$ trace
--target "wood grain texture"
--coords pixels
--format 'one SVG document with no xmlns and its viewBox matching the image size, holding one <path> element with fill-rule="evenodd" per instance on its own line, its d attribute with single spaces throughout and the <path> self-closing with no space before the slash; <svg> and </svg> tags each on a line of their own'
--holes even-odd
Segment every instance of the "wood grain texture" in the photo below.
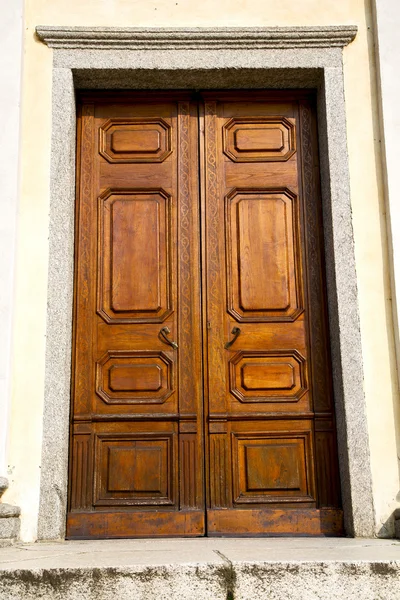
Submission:
<svg viewBox="0 0 400 600">
<path fill-rule="evenodd" d="M 70 502 L 71 509 L 82 508 L 90 508 L 92 504 L 91 473 L 91 466 L 92 442 L 90 434 L 76 434 L 73 438 L 73 453 L 74 461 L 72 466 L 71 479 L 71 484 L 72 492 Z"/>
<path fill-rule="evenodd" d="M 96 363 L 96 394 L 107 404 L 114 404 L 118 405 L 125 404 L 162 404 L 174 393 L 175 381 L 174 364 L 170 357 L 163 351 L 115 351 L 106 352 Z"/>
<path fill-rule="evenodd" d="M 121 432 L 113 432 L 97 433 L 95 437 L 95 468 L 96 472 L 94 506 L 99 507 L 115 506 L 119 508 L 137 506 L 144 507 L 173 505 L 176 492 L 175 469 L 174 434 L 170 433 L 158 432 L 151 433 L 145 432 L 126 433 L 126 426 L 121 426 Z"/>
<path fill-rule="evenodd" d="M 229 510 L 207 510 L 208 536 L 263 536 L 267 535 L 282 536 L 338 536 L 343 535 L 343 515 L 341 510 L 306 509 L 296 509 L 290 508 L 284 509 L 270 509 L 258 510 L 239 509 Z"/>
<path fill-rule="evenodd" d="M 199 461 L 197 443 L 197 436 L 194 434 L 182 434 L 180 436 L 180 506 L 181 510 L 196 507 L 198 504 L 198 470 Z"/>
<path fill-rule="evenodd" d="M 302 302 L 299 242 L 298 238 L 299 222 L 297 197 L 285 188 L 279 189 L 236 188 L 226 196 L 226 224 L 227 282 L 229 313 L 238 321 L 268 322 L 273 321 L 294 321 L 303 311 Z"/>
<path fill-rule="evenodd" d="M 237 352 L 229 362 L 230 378 L 230 393 L 242 403 L 295 402 L 297 405 L 290 408 L 299 412 L 305 409 L 299 401 L 307 391 L 307 380 L 305 360 L 303 356 L 295 350 L 274 350 L 268 351 L 247 350 Z"/>
<path fill-rule="evenodd" d="M 172 292 L 170 283 L 173 259 L 170 248 L 171 226 L 171 196 L 162 189 L 115 189 L 108 189 L 100 195 L 98 202 L 99 239 L 98 256 L 99 271 L 98 278 L 98 314 L 108 323 L 136 323 L 163 322 L 171 313 L 173 309 Z"/>
<path fill-rule="evenodd" d="M 204 511 L 182 511 L 176 512 L 170 511 L 160 512 L 162 511 L 148 512 L 138 510 L 134 512 L 109 512 L 105 511 L 73 513 L 67 514 L 67 539 L 110 539 L 117 538 L 176 537 L 198 537 L 204 535 L 205 525 L 205 518 Z"/>
<path fill-rule="evenodd" d="M 90 412 L 90 396 L 92 388 L 92 379 L 93 375 L 90 369 L 80 369 L 76 367 L 91 360 L 93 326 L 92 311 L 94 290 L 90 283 L 90 277 L 94 268 L 95 252 L 95 240 L 91 235 L 91 224 L 93 219 L 94 203 L 94 192 L 93 174 L 94 167 L 93 163 L 94 149 L 94 103 L 87 103 L 81 107 L 78 116 L 80 139 L 79 157 L 80 163 L 77 170 L 80 202 L 77 206 L 76 230 L 74 326 L 74 378 L 73 409 L 78 412 L 85 411 Z"/>
<path fill-rule="evenodd" d="M 179 153 L 177 167 L 178 189 L 178 233 L 180 244 L 179 248 L 178 297 L 179 341 L 179 362 L 180 414 L 182 419 L 189 417 L 189 422 L 180 421 L 181 440 L 180 447 L 180 507 L 191 509 L 204 508 L 204 468 L 203 419 L 201 328 L 200 267 L 200 235 L 198 152 L 198 108 L 196 103 L 181 100 L 178 104 L 178 149 Z M 184 435 L 190 433 L 194 435 Z"/>
<path fill-rule="evenodd" d="M 208 359 L 208 387 L 210 395 L 210 405 L 214 410 L 223 411 L 226 403 L 225 390 L 226 378 L 225 357 L 223 349 L 224 337 L 224 287 L 225 281 L 223 256 L 224 252 L 223 221 L 223 205 L 221 201 L 218 172 L 218 137 L 217 103 L 205 101 L 205 166 L 206 188 L 204 201 L 205 205 L 206 248 L 204 257 L 206 276 L 206 290 L 203 290 L 203 297 L 207 307 Z"/>
<path fill-rule="evenodd" d="M 171 153 L 171 126 L 161 118 L 132 117 L 128 119 L 120 118 L 110 119 L 99 128 L 99 152 L 109 163 L 140 163 L 163 162 Z"/>
<path fill-rule="evenodd" d="M 325 276 L 323 253 L 323 234 L 319 182 L 319 171 L 315 103 L 310 99 L 304 99 L 300 104 L 300 117 L 302 182 L 305 210 L 304 239 L 308 277 L 309 346 L 312 350 L 310 366 L 312 384 L 313 406 L 316 414 L 315 421 L 316 465 L 319 506 L 336 507 L 341 506 L 334 406 L 333 401 L 332 376 L 330 368 L 330 358 Z"/>
<path fill-rule="evenodd" d="M 290 121 L 284 117 L 265 116 L 261 117 L 253 116 L 251 117 L 233 117 L 223 127 L 224 152 L 233 162 L 269 162 L 286 161 L 293 155 L 296 149 L 296 142 L 295 129 Z"/>
<path fill-rule="evenodd" d="M 267 431 L 255 433 L 233 433 L 232 448 L 234 500 L 234 504 L 305 503 L 314 502 L 313 482 L 309 466 L 312 456 L 311 439 L 312 431 L 308 429 L 301 431 L 291 431 L 290 422 L 286 423 L 287 432 L 274 432 L 270 422 Z"/>
<path fill-rule="evenodd" d="M 210 484 L 211 500 L 212 506 L 219 507 L 225 507 L 230 504 L 229 499 L 229 490 L 227 472 L 229 468 L 227 449 L 227 435 L 214 435 L 211 436 L 210 443 L 210 462 L 211 480 Z"/>
</svg>

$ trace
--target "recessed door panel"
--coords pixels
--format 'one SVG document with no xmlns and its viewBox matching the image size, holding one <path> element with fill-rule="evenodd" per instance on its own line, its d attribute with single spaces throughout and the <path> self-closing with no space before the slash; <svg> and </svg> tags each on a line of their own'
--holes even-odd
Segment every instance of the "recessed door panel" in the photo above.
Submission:
<svg viewBox="0 0 400 600">
<path fill-rule="evenodd" d="M 292 321 L 301 313 L 298 235 L 298 221 L 297 198 L 287 190 L 250 189 L 236 189 L 226 197 L 227 237 L 227 248 L 229 311 L 237 321 Z"/>
<path fill-rule="evenodd" d="M 119 322 L 127 323 L 142 322 L 162 322 L 171 314 L 172 308 L 170 278 L 172 259 L 169 246 L 171 215 L 171 197 L 163 190 L 130 190 L 107 190 L 99 199 L 99 260 L 100 264 L 99 283 L 99 313 L 108 323 Z"/>
<path fill-rule="evenodd" d="M 106 404 L 163 404 L 173 392 L 175 384 L 174 362 L 165 352 L 139 351 L 109 351 L 96 363 L 96 393 Z"/>
<path fill-rule="evenodd" d="M 252 350 L 248 351 L 238 351 L 230 360 L 229 365 L 230 393 L 242 403 L 289 402 L 297 403 L 307 391 L 306 364 L 305 358 L 297 351 Z"/>
<path fill-rule="evenodd" d="M 295 132 L 293 124 L 290 120 L 282 116 L 256 116 L 252 117 L 235 117 L 226 122 L 223 128 L 224 152 L 233 162 L 269 162 L 286 161 L 294 154 L 296 143 Z"/>
<path fill-rule="evenodd" d="M 310 453 L 312 433 L 310 429 L 300 432 L 290 432 L 290 425 L 288 421 L 288 432 L 274 432 L 270 424 L 263 433 L 232 433 L 233 474 L 233 504 L 293 503 L 312 502 L 316 500 L 310 490 L 310 480 L 306 470 L 311 461 Z"/>
<path fill-rule="evenodd" d="M 171 152 L 171 126 L 164 120 L 160 118 L 142 117 L 123 118 L 109 119 L 99 129 L 100 154 L 110 163 L 118 163 L 163 162 Z"/>
<path fill-rule="evenodd" d="M 99 507 L 114 506 L 138 506 L 143 507 L 173 505 L 176 494 L 176 483 L 174 479 L 174 434 L 140 433 L 124 433 L 125 426 L 120 433 L 97 434 L 95 438 L 95 467 L 98 474 L 94 496 L 94 506 Z"/>
</svg>

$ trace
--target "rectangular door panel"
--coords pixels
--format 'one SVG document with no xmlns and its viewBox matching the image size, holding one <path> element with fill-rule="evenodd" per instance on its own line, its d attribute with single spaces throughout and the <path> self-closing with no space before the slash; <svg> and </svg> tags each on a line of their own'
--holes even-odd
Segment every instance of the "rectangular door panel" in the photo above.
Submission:
<svg viewBox="0 0 400 600">
<path fill-rule="evenodd" d="M 300 279 L 298 232 L 299 228 L 298 220 L 297 199 L 286 189 L 267 190 L 250 188 L 246 189 L 235 188 L 226 198 L 227 258 L 227 287 L 229 298 L 229 313 L 238 321 L 250 321 L 261 322 L 295 320 L 302 310 L 301 296 L 299 287 Z"/>
<path fill-rule="evenodd" d="M 99 285 L 98 294 L 99 300 L 98 313 L 109 323 L 163 322 L 172 312 L 170 280 L 172 258 L 170 248 L 171 197 L 161 189 L 126 190 L 108 189 L 99 199 Z"/>
<path fill-rule="evenodd" d="M 117 507 L 137 506 L 143 508 L 150 508 L 156 506 L 175 506 L 177 493 L 176 469 L 173 468 L 177 450 L 176 431 L 160 431 L 155 426 L 153 431 L 149 432 L 147 427 L 134 428 L 121 424 L 118 431 L 112 432 L 108 431 L 96 433 L 94 437 L 94 463 L 97 476 L 95 482 L 93 504 L 96 508 L 103 507 Z"/>
</svg>

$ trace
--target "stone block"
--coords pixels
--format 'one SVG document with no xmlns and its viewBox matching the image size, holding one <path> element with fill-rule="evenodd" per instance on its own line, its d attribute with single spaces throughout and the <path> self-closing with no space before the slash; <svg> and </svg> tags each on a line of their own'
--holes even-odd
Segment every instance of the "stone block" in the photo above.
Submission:
<svg viewBox="0 0 400 600">
<path fill-rule="evenodd" d="M 147 600 L 324 600 L 360 599 L 365 600 L 394 600 L 400 598 L 400 542 L 389 540 L 358 540 L 342 538 L 262 538 L 249 539 L 204 538 L 200 539 L 118 540 L 82 541 L 18 545 L 0 551 L 0 600 L 111 600 L 124 599 Z"/>
<path fill-rule="evenodd" d="M 20 508 L 6 503 L 0 503 L 0 548 L 11 544 L 19 538 L 20 526 Z M 4 477 L 0 477 L 0 498 L 8 487 L 8 480 Z"/>
<path fill-rule="evenodd" d="M 0 517 L 0 540 L 17 539 L 19 535 L 20 527 L 20 519 L 17 517 Z"/>
</svg>

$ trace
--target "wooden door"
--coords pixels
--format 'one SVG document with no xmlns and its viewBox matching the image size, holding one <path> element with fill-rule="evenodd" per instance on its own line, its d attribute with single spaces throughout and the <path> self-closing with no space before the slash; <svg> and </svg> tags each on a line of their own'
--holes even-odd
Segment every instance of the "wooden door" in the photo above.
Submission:
<svg viewBox="0 0 400 600">
<path fill-rule="evenodd" d="M 342 528 L 325 308 L 317 151 L 312 102 L 308 94 L 259 93 L 237 94 L 142 93 L 128 94 L 85 93 L 80 98 L 78 126 L 74 341 L 69 500 L 66 535 L 70 538 L 105 537 L 294 534 L 339 534 Z"/>
<path fill-rule="evenodd" d="M 315 124 L 308 94 L 250 93 L 206 93 L 203 121 L 205 133 L 203 203 L 202 212 L 205 223 L 203 290 L 204 294 L 206 377 L 208 393 L 206 438 L 209 461 L 207 484 L 208 511 L 207 520 L 209 535 L 234 534 L 338 534 L 342 527 L 339 493 L 334 419 L 329 371 L 329 348 L 326 327 L 322 257 L 322 237 Z"/>
<path fill-rule="evenodd" d="M 198 194 L 198 140 L 197 105 L 190 102 L 189 94 L 170 94 L 166 97 L 145 93 L 132 96 L 99 94 L 82 95 L 78 120 L 78 170 L 76 230 L 74 372 L 71 435 L 70 488 L 67 533 L 68 538 L 186 535 L 204 535 L 203 451 L 202 426 L 200 292 Z"/>
</svg>

